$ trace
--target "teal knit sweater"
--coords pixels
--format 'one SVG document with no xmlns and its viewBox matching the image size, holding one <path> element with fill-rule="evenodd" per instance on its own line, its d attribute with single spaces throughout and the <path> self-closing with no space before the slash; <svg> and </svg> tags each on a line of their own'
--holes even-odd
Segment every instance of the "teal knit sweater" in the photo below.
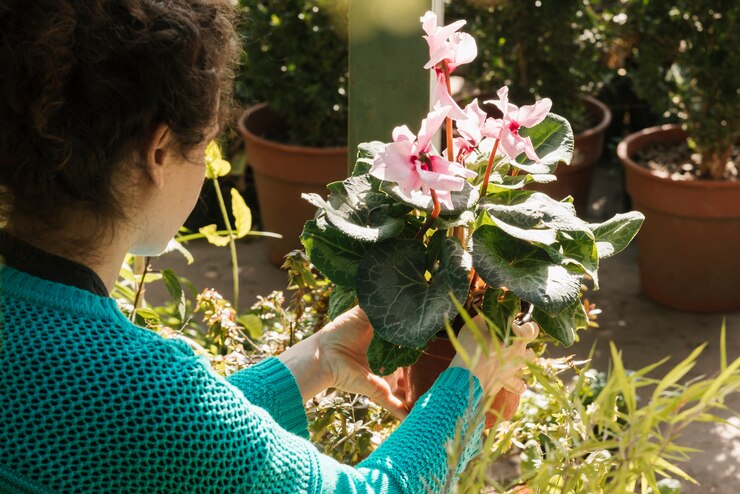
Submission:
<svg viewBox="0 0 740 494">
<path fill-rule="evenodd" d="M 354 468 L 320 454 L 308 441 L 306 414 L 294 377 L 281 362 L 273 357 L 224 379 L 213 372 L 206 359 L 196 356 L 183 341 L 166 339 L 130 323 L 117 308 L 115 301 L 69 286 L 42 280 L 8 267 L 0 267 L 0 492 L 5 493 L 293 493 L 410 493 L 435 492 L 446 479 L 448 468 L 444 445 L 453 438 L 457 422 L 464 424 L 480 402 L 481 388 L 468 371 L 458 368 L 445 371 L 395 432 L 367 459 Z M 478 441 L 469 446 L 457 469 L 458 473 L 480 446 Z"/>
</svg>

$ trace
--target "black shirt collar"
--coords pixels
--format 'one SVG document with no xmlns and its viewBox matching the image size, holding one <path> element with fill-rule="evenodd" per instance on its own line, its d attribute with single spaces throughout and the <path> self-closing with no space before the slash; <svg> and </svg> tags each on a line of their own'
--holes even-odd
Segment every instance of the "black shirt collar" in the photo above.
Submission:
<svg viewBox="0 0 740 494">
<path fill-rule="evenodd" d="M 85 290 L 102 297 L 109 297 L 108 291 L 99 276 L 89 268 L 77 262 L 45 252 L 12 236 L 0 228 L 0 263 L 39 278 L 54 282 L 72 286 Z"/>
</svg>

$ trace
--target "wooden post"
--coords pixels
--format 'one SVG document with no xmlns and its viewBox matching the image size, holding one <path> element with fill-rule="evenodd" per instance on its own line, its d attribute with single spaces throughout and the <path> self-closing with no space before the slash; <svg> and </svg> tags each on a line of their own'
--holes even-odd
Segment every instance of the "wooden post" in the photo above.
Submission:
<svg viewBox="0 0 740 494">
<path fill-rule="evenodd" d="M 349 155 L 349 171 L 354 167 L 358 143 L 376 140 L 390 142 L 393 127 L 406 124 L 413 132 L 417 132 L 419 124 L 430 108 L 431 74 L 422 67 L 428 59 L 428 50 L 419 19 L 428 10 L 436 11 L 442 23 L 443 0 L 348 0 L 349 68 L 349 126 L 348 133 Z"/>
</svg>

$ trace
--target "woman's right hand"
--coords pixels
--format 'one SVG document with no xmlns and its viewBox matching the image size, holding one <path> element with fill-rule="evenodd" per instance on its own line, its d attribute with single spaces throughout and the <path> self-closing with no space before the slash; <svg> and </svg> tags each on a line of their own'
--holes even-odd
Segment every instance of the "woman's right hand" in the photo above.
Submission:
<svg viewBox="0 0 740 494">
<path fill-rule="evenodd" d="M 533 361 L 535 356 L 531 349 L 527 349 L 527 344 L 534 340 L 539 332 L 538 326 L 532 321 L 521 325 L 513 324 L 512 329 L 516 337 L 510 346 L 496 345 L 486 324 L 481 315 L 472 319 L 476 325 L 480 340 L 469 327 L 465 326 L 458 336 L 458 341 L 470 358 L 468 364 L 459 353 L 454 358 L 449 367 L 460 367 L 469 369 L 479 380 L 485 396 L 495 396 L 492 408 L 505 419 L 510 419 L 517 410 L 520 394 L 527 388 L 521 377 L 521 372 L 528 361 Z"/>
</svg>

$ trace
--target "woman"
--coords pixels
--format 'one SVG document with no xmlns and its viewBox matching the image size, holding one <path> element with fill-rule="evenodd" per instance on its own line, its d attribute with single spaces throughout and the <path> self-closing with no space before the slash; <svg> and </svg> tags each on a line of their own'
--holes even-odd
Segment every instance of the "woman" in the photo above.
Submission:
<svg viewBox="0 0 740 494">
<path fill-rule="evenodd" d="M 162 250 L 192 209 L 204 179 L 204 147 L 218 132 L 218 123 L 227 111 L 235 46 L 229 0 L 4 0 L 0 7 L 0 197 L 5 228 L 0 234 L 0 252 L 5 259 L 0 278 L 0 492 L 68 493 L 133 492 L 141 493 L 260 492 L 392 493 L 433 491 L 447 476 L 445 445 L 453 436 L 458 421 L 477 408 L 485 392 L 500 390 L 499 358 L 480 359 L 470 371 L 458 356 L 392 436 L 355 469 L 319 454 L 309 442 L 303 402 L 329 386 L 366 394 L 401 417 L 407 412 L 386 381 L 370 373 L 364 353 L 373 332 L 363 312 L 357 308 L 279 356 L 222 379 L 180 341 L 163 339 L 126 321 L 109 295 L 126 252 L 154 256 Z M 469 332 L 461 335 L 469 352 L 476 348 Z M 475 440 L 457 470 L 475 453 Z"/>
</svg>

